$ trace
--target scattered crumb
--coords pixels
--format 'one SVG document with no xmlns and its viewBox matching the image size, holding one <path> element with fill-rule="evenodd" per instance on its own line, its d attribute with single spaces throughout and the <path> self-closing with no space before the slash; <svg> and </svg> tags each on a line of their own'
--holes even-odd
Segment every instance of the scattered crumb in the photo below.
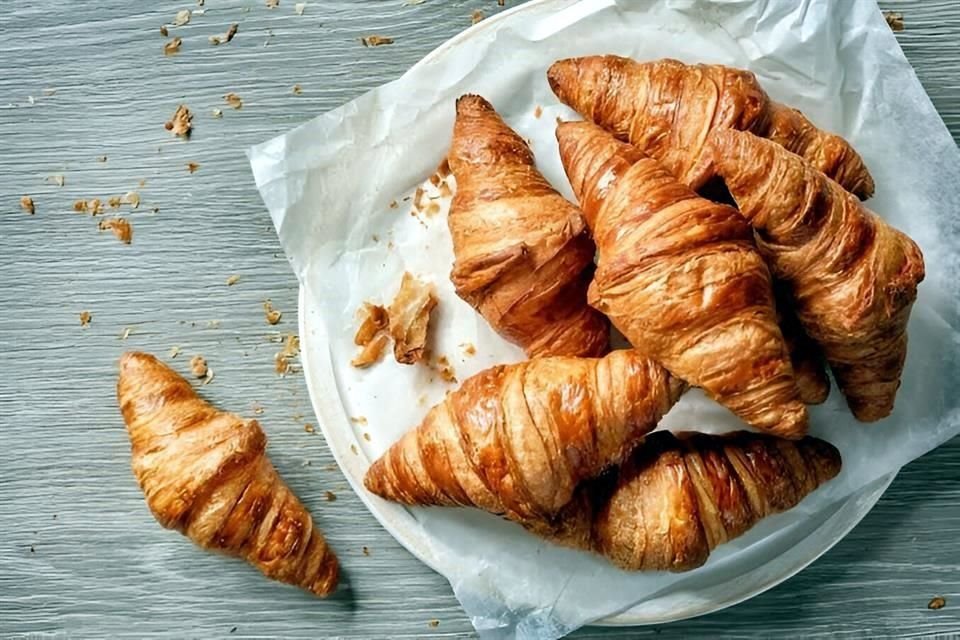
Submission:
<svg viewBox="0 0 960 640">
<path fill-rule="evenodd" d="M 165 123 L 164 127 L 174 135 L 185 138 L 189 138 L 192 128 L 192 114 L 186 106 L 181 104 L 177 108 L 171 120 Z"/>
<path fill-rule="evenodd" d="M 138 188 L 142 188 L 146 186 L 147 182 L 147 180 L 145 179 L 141 179 L 138 183 Z"/>
<path fill-rule="evenodd" d="M 274 308 L 271 301 L 268 299 L 263 302 L 263 307 L 265 314 L 266 321 L 271 325 L 276 325 L 282 317 L 282 312 Z"/>
<path fill-rule="evenodd" d="M 83 210 L 89 213 L 93 216 L 95 216 L 102 213 L 102 201 L 98 198 L 93 198 L 85 203 L 85 207 Z"/>
<path fill-rule="evenodd" d="M 238 282 L 239 282 L 240 278 L 240 276 L 236 274 L 232 275 L 230 275 L 226 280 L 226 285 L 228 286 L 232 286 Z"/>
<path fill-rule="evenodd" d="M 51 175 L 46 178 L 46 182 L 51 182 L 55 184 L 59 187 L 63 187 L 65 183 L 65 177 L 62 175 Z"/>
<path fill-rule="evenodd" d="M 453 384 L 458 381 L 455 375 L 455 371 L 446 356 L 442 356 L 437 359 L 435 363 L 430 365 L 431 369 L 435 370 L 444 382 Z"/>
<path fill-rule="evenodd" d="M 365 47 L 373 47 L 392 44 L 394 43 L 394 39 L 390 37 L 386 37 L 377 35 L 369 35 L 361 38 L 361 41 Z"/>
<path fill-rule="evenodd" d="M 484 15 L 481 10 L 477 9 L 471 14 L 471 18 L 472 24 L 476 24 L 484 19 Z"/>
<path fill-rule="evenodd" d="M 367 546 L 363 546 L 362 548 L 362 552 L 364 556 L 370 556 L 370 551 L 368 547 Z"/>
<path fill-rule="evenodd" d="M 392 200 L 389 206 L 392 209 L 396 209 L 399 205 L 397 201 L 398 200 Z"/>
<path fill-rule="evenodd" d="M 169 351 L 168 354 L 171 359 L 174 359 L 180 354 L 181 350 L 179 346 L 172 346 Z"/>
<path fill-rule="evenodd" d="M 275 371 L 280 375 L 284 375 L 293 371 L 290 361 L 298 355 L 300 348 L 298 335 L 292 334 L 288 334 L 285 339 L 283 349 L 279 352 L 275 354 Z"/>
<path fill-rule="evenodd" d="M 409 273 L 405 272 L 398 292 L 388 310 L 390 333 L 394 341 L 394 355 L 398 363 L 413 364 L 421 359 L 427 339 L 430 315 L 437 303 L 432 286 L 424 283 Z"/>
<path fill-rule="evenodd" d="M 304 427 L 304 431 L 307 433 L 311 434 L 315 433 L 315 429 L 313 425 L 311 424 L 305 424 Z"/>
<path fill-rule="evenodd" d="M 166 26 L 167 25 L 161 25 L 159 29 L 159 31 L 162 37 L 167 37 L 169 36 L 169 32 Z"/>
<path fill-rule="evenodd" d="M 98 223 L 98 229 L 102 231 L 109 229 L 117 239 L 124 243 L 129 245 L 132 241 L 133 231 L 131 223 L 123 217 L 117 217 L 112 219 L 104 220 Z"/>
<path fill-rule="evenodd" d="M 362 435 L 365 440 L 369 442 L 371 441 L 371 437 L 369 433 L 364 431 Z"/>
<path fill-rule="evenodd" d="M 357 314 L 362 317 L 361 323 L 354 337 L 354 344 L 361 346 L 365 346 L 371 342 L 379 332 L 386 330 L 389 325 L 389 318 L 386 310 L 383 306 L 370 303 L 365 301 Z"/>
<path fill-rule="evenodd" d="M 538 104 L 535 108 L 534 113 L 534 117 L 538 119 L 541 118 L 543 111 L 542 107 Z"/>
<path fill-rule="evenodd" d="M 337 471 L 337 467 L 338 468 L 336 464 L 328 464 L 323 467 L 324 470 L 329 471 Z"/>
<path fill-rule="evenodd" d="M 110 208 L 114 209 L 120 207 L 122 203 L 122 198 L 119 196 L 110 196 L 107 201 Z"/>
<path fill-rule="evenodd" d="M 191 11 L 188 9 L 185 9 L 178 11 L 174 18 L 173 22 L 173 26 L 182 26 L 190 22 L 191 15 Z"/>
<path fill-rule="evenodd" d="M 79 317 L 81 327 L 85 327 L 88 326 L 92 319 L 92 314 L 88 311 L 85 310 L 80 312 Z"/>
<path fill-rule="evenodd" d="M 418 397 L 417 402 L 418 406 L 422 406 L 426 404 L 426 402 L 427 398 L 425 394 L 422 394 Z"/>
<path fill-rule="evenodd" d="M 497 0 L 498 7 L 499 6 L 505 6 L 505 0 Z"/>
<path fill-rule="evenodd" d="M 35 205 L 32 197 L 26 195 L 21 197 L 20 201 L 20 205 L 28 214 L 33 215 L 35 214 Z"/>
<path fill-rule="evenodd" d="M 354 416 L 350 417 L 350 421 L 355 424 L 364 425 L 368 424 L 368 419 L 364 416 Z"/>
<path fill-rule="evenodd" d="M 271 9 L 279 6 L 280 0 L 266 0 L 266 7 Z"/>
<path fill-rule="evenodd" d="M 261 415 L 264 413 L 265 409 L 263 406 L 258 403 L 255 402 L 252 407 L 252 410 L 255 415 Z"/>
<path fill-rule="evenodd" d="M 228 105 L 234 109 L 238 110 L 242 108 L 243 104 L 242 100 L 238 94 L 231 92 L 223 96 Z"/>
<path fill-rule="evenodd" d="M 238 30 L 238 24 L 233 22 L 229 27 L 226 33 L 221 36 L 217 35 L 209 37 L 209 42 L 214 46 L 222 44 L 229 43 L 235 36 Z"/>
<path fill-rule="evenodd" d="M 380 360 L 387 345 L 389 340 L 389 336 L 385 331 L 378 334 L 366 344 L 358 355 L 351 360 L 350 364 L 357 368 L 366 368 Z"/>
<path fill-rule="evenodd" d="M 105 163 L 107 162 L 108 158 L 106 155 L 100 155 L 102 156 L 97 156 L 96 159 L 98 162 Z"/>
<path fill-rule="evenodd" d="M 438 619 L 432 619 L 428 621 L 428 625 L 431 627 L 435 628 L 439 626 L 440 622 Z M 502 0 L 500 3 L 502 7 Z"/>
<path fill-rule="evenodd" d="M 440 205 L 435 202 L 430 202 L 424 212 L 427 217 L 432 217 L 439 213 L 440 209 Z"/>
<path fill-rule="evenodd" d="M 135 191 L 130 191 L 122 196 L 121 202 L 131 205 L 131 207 L 135 209 L 139 207 L 140 203 L 140 198 L 139 194 Z"/>
<path fill-rule="evenodd" d="M 302 93 L 302 89 L 301 85 L 297 84 L 295 84 L 292 88 L 292 93 L 295 95 L 301 95 Z"/>
<path fill-rule="evenodd" d="M 927 608 L 933 610 L 938 610 L 942 608 L 946 605 L 946 599 L 940 596 L 938 596 L 931 599 L 928 603 Z"/>
<path fill-rule="evenodd" d="M 192 162 L 188 162 L 186 166 L 189 173 L 193 174 L 194 173 L 198 170 L 200 166 L 198 163 L 191 161 Z"/>
<path fill-rule="evenodd" d="M 889 27 L 895 32 L 899 32 L 904 30 L 904 21 L 902 13 L 894 11 L 883 11 L 883 14 Z"/>
<path fill-rule="evenodd" d="M 459 345 L 463 351 L 464 355 L 469 356 L 474 356 L 476 353 L 476 347 L 471 343 L 463 343 Z"/>
<path fill-rule="evenodd" d="M 337 498 L 336 494 L 331 491 L 327 490 L 329 491 L 325 491 L 325 497 L 326 501 L 331 502 L 333 502 L 337 500 Z"/>
<path fill-rule="evenodd" d="M 373 242 L 377 243 L 379 242 L 379 238 L 378 234 L 372 234 L 371 239 L 372 237 Z"/>
<path fill-rule="evenodd" d="M 129 336 L 132 330 L 130 327 L 125 327 L 121 333 L 119 337 L 120 341 L 126 340 Z"/>
<path fill-rule="evenodd" d="M 355 455 L 359 455 L 357 454 L 359 453 L 357 448 L 356 445 L 351 443 L 350 448 L 351 452 Z"/>
<path fill-rule="evenodd" d="M 419 209 L 425 192 L 422 186 L 417 188 L 414 194 L 413 201 L 413 206 L 415 209 Z"/>
<path fill-rule="evenodd" d="M 307 5 L 306 3 L 296 3 L 294 7 L 295 13 L 298 15 L 303 15 L 304 12 Z"/>
<path fill-rule="evenodd" d="M 209 368 L 206 361 L 200 354 L 193 356 L 189 362 L 191 372 L 196 378 L 204 378 L 208 373 Z"/>
<path fill-rule="evenodd" d="M 223 113 L 221 109 L 217 108 L 213 108 L 211 113 L 214 118 L 222 118 Z"/>
<path fill-rule="evenodd" d="M 170 56 L 179 53 L 182 44 L 182 40 L 180 37 L 176 37 L 164 44 L 163 51 L 164 55 Z"/>
<path fill-rule="evenodd" d="M 214 378 L 214 371 L 212 367 L 208 367 L 202 383 L 204 385 L 211 383 Z"/>
</svg>

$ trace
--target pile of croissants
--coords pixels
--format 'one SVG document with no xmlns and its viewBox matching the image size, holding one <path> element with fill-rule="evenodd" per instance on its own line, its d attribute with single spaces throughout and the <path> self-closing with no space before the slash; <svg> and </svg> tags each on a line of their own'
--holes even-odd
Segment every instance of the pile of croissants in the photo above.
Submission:
<svg viewBox="0 0 960 640">
<path fill-rule="evenodd" d="M 860 204 L 875 188 L 868 170 L 849 142 L 817 128 L 799 112 L 770 99 L 752 73 L 718 65 L 687 65 L 670 59 L 643 63 L 613 55 L 557 61 L 547 72 L 553 93 L 586 120 L 559 123 L 556 132 L 562 162 L 580 208 L 564 199 L 537 170 L 529 145 L 478 95 L 459 98 L 448 161 L 457 184 L 448 219 L 456 259 L 451 276 L 457 292 L 504 337 L 524 348 L 530 360 L 488 369 L 464 381 L 368 469 L 364 486 L 378 496 L 409 505 L 471 506 L 497 514 L 560 544 L 600 554 L 624 569 L 681 571 L 701 566 L 715 547 L 743 533 L 763 517 L 789 509 L 841 471 L 840 453 L 827 442 L 807 436 L 808 405 L 823 402 L 829 393 L 828 364 L 855 418 L 873 422 L 892 413 L 907 349 L 906 325 L 925 267 L 917 244 Z M 265 455 L 266 437 L 257 422 L 215 409 L 198 397 L 189 383 L 149 354 L 131 353 L 123 357 L 117 395 L 133 446 L 133 469 L 156 519 L 208 548 L 243 557 L 272 577 L 327 596 L 337 584 L 338 562 L 309 515 Z M 754 429 L 721 435 L 652 431 L 689 387 L 698 387 Z M 633 348 L 610 351 L 610 323 Z"/>
</svg>

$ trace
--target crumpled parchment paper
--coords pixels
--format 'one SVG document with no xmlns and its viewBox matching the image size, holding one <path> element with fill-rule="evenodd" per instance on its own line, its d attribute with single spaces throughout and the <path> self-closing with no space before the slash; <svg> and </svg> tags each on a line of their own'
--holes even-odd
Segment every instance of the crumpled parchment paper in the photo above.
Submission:
<svg viewBox="0 0 960 640">
<path fill-rule="evenodd" d="M 868 206 L 914 238 L 924 251 L 928 273 L 911 319 L 909 356 L 894 415 L 875 425 L 856 423 L 835 387 L 827 404 L 811 409 L 811 433 L 837 444 L 845 460 L 842 474 L 790 512 L 768 519 L 743 537 L 718 549 L 705 567 L 683 575 L 625 573 L 590 555 L 553 547 L 488 514 L 458 509 L 412 509 L 429 546 L 435 567 L 447 577 L 478 631 L 485 637 L 554 638 L 657 595 L 732 581 L 748 567 L 770 560 L 808 533 L 804 527 L 847 497 L 960 432 L 958 317 L 960 214 L 960 154 L 872 0 L 781 2 L 730 0 L 555 0 L 517 9 L 500 19 L 487 20 L 399 79 L 250 150 L 252 171 L 298 279 L 321 303 L 321 317 L 344 414 L 367 419 L 324 426 L 369 433 L 371 439 L 356 438 L 368 460 L 377 457 L 452 387 L 428 367 L 397 365 L 390 357 L 367 371 L 351 368 L 356 311 L 364 300 L 389 303 L 405 270 L 434 283 L 440 301 L 433 326 L 433 352 L 448 356 L 460 380 L 492 364 L 520 360 L 523 353 L 494 334 L 479 315 L 457 298 L 448 279 L 452 258 L 444 198 L 436 215 L 410 215 L 410 194 L 432 173 L 447 152 L 457 96 L 471 91 L 488 97 L 511 125 L 531 141 L 542 172 L 568 197 L 572 196 L 560 164 L 554 136 L 555 118 L 577 118 L 550 93 L 544 71 L 557 58 L 598 53 L 728 64 L 754 70 L 771 96 L 801 109 L 818 125 L 846 136 L 866 159 L 879 188 Z M 663 428 L 723 431 L 742 426 L 725 410 L 693 391 L 664 419 Z"/>
</svg>

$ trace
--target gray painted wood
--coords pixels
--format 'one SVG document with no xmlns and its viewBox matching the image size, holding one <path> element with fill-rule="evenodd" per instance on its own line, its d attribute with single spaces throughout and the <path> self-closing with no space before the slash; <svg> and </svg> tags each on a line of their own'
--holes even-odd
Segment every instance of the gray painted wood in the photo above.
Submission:
<svg viewBox="0 0 960 640">
<path fill-rule="evenodd" d="M 296 287 L 250 177 L 244 149 L 401 74 L 428 51 L 470 24 L 472 11 L 498 12 L 494 0 L 432 0 L 410 7 L 398 0 L 312 1 L 300 16 L 290 0 L 271 10 L 260 0 L 207 0 L 206 13 L 170 33 L 184 38 L 180 55 L 164 57 L 158 27 L 193 2 L 31 2 L 4 3 L 0 23 L 0 357 L 6 379 L 0 391 L 0 637 L 36 634 L 83 637 L 112 636 L 226 637 L 265 636 L 413 637 L 470 635 L 470 626 L 445 581 L 401 549 L 348 490 L 320 436 L 304 433 L 303 424 L 313 421 L 302 376 L 279 377 L 273 372 L 274 335 L 296 331 Z M 185 372 L 190 355 L 203 353 L 216 373 L 204 392 L 214 402 L 249 414 L 258 402 L 276 465 L 311 509 L 343 561 L 348 589 L 324 602 L 262 579 L 243 563 L 208 555 L 154 523 L 130 474 L 128 444 L 114 401 L 115 360 L 123 350 L 136 348 L 164 354 L 175 344 L 183 349 L 173 365 Z M 853 637 L 960 633 L 960 439 L 907 467 L 877 507 L 851 535 L 802 574 L 752 601 L 711 616 L 654 629 L 582 630 L 578 638 L 819 636 Z M 904 12 L 907 29 L 897 36 L 954 136 L 960 135 L 960 7 L 952 0 L 912 0 L 884 5 Z M 128 215 L 134 226 L 133 245 L 124 246 L 70 207 L 75 198 L 109 197 L 135 188 L 143 178 L 141 207 Z M 195 133 L 189 143 L 174 139 L 162 127 L 181 101 L 195 111 Z M 268 297 L 285 314 L 278 327 L 266 326 L 260 304 Z M 391 46 L 363 49 L 357 38 L 373 33 L 396 38 Z M 213 48 L 206 40 L 238 21 L 235 41 Z M 221 96 L 233 90 L 244 99 L 242 111 L 228 109 Z M 38 213 L 28 217 L 17 204 L 24 194 L 33 195 Z M 930 612 L 925 605 L 936 594 L 948 599 L 945 609 Z M 52 173 L 66 176 L 63 188 L 44 182 Z M 80 328 L 80 310 L 92 312 L 91 325 Z M 185 170 L 188 161 L 201 164 L 193 176 Z M 230 274 L 241 276 L 236 286 L 224 285 Z M 333 503 L 323 500 L 328 489 L 339 497 Z"/>
</svg>

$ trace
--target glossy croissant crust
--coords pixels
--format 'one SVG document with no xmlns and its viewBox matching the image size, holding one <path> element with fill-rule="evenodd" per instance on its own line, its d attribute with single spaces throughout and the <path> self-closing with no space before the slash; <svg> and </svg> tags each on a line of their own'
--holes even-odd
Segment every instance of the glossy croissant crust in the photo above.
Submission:
<svg viewBox="0 0 960 640">
<path fill-rule="evenodd" d="M 268 577 L 300 587 L 323 597 L 337 588 L 338 561 L 304 507 L 280 477 L 265 453 L 266 437 L 257 422 L 215 409 L 197 395 L 190 383 L 149 354 L 130 352 L 122 356 L 117 390 L 118 400 L 132 445 L 132 468 L 151 511 L 161 525 L 181 532 L 202 547 L 246 559 Z"/>
<path fill-rule="evenodd" d="M 766 516 L 792 508 L 815 489 L 838 474 L 842 465 L 838 451 L 830 444 L 808 436 L 796 442 L 749 432 L 739 432 L 719 436 L 691 433 L 674 434 L 662 431 L 649 435 L 624 464 L 580 488 L 571 504 L 553 521 L 523 523 L 531 531 L 566 546 L 597 552 L 624 569 L 684 571 L 701 566 L 715 547 L 741 535 Z"/>
<path fill-rule="evenodd" d="M 448 161 L 457 185 L 448 220 L 453 242 L 455 261 L 451 277 L 458 294 L 480 312 L 497 332 L 523 348 L 530 357 L 547 355 L 600 356 L 608 347 L 608 325 L 605 318 L 586 304 L 586 293 L 594 250 L 579 210 L 557 193 L 536 168 L 532 152 L 524 140 L 504 123 L 491 104 L 478 95 L 466 95 L 457 100 L 455 125 Z"/>
<path fill-rule="evenodd" d="M 382 497 L 409 505 L 473 506 L 520 521 L 552 517 L 569 502 L 578 484 L 621 462 L 679 398 L 684 386 L 658 365 L 632 350 L 621 350 L 599 359 L 561 357 L 541 358 L 516 364 L 495 366 L 471 377 L 430 411 L 418 427 L 408 432 L 369 468 L 365 478 L 365 488 Z"/>
<path fill-rule="evenodd" d="M 769 270 L 754 245 L 752 229 L 734 208 L 706 200 L 679 182 L 658 163 L 590 122 L 567 122 L 557 128 L 561 160 L 592 231 L 598 252 L 598 265 L 587 297 L 592 305 L 603 312 L 637 349 L 664 365 L 671 373 L 708 393 L 750 425 L 786 437 L 802 437 L 807 427 L 807 409 L 799 397 L 788 352 L 777 321 Z"/>
<path fill-rule="evenodd" d="M 798 111 L 770 99 L 751 72 L 718 65 L 687 65 L 676 60 L 666 59 L 642 63 L 623 57 L 608 55 L 566 59 L 554 63 L 548 71 L 548 80 L 558 98 L 587 118 L 659 160 L 682 182 L 698 191 L 713 175 L 711 159 L 705 148 L 710 132 L 729 128 L 748 131 L 770 139 L 805 159 L 849 191 L 862 198 L 870 197 L 874 190 L 874 182 L 862 159 L 844 138 L 819 130 Z"/>
<path fill-rule="evenodd" d="M 767 259 L 775 275 L 788 286 L 799 319 L 808 335 L 820 344 L 855 417 L 862 421 L 875 421 L 892 412 L 907 351 L 906 327 L 919 283 L 924 279 L 924 262 L 920 249 L 908 236 L 896 230 L 804 160 L 769 141 L 744 132 L 727 130 L 714 132 L 709 143 L 714 163 L 746 219 L 755 227 L 758 248 Z"/>
</svg>

